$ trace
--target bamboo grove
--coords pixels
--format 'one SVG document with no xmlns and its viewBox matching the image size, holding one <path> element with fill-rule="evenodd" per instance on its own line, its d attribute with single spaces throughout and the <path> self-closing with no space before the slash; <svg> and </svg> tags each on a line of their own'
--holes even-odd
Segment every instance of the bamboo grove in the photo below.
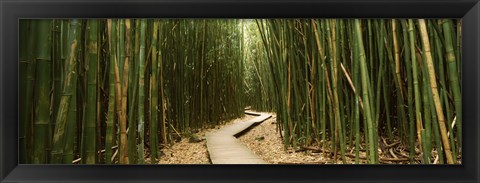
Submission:
<svg viewBox="0 0 480 183">
<path fill-rule="evenodd" d="M 21 20 L 19 36 L 20 89 L 19 108 L 19 163 L 50 164 L 69 164 L 73 163 L 90 164 L 104 163 L 135 164 L 144 164 L 147 159 L 154 165 L 160 157 L 160 149 L 201 128 L 207 128 L 227 120 L 243 116 L 244 104 L 243 34 L 240 20 L 134 19 L 44 20 Z"/>
<path fill-rule="evenodd" d="M 271 111 L 276 113 L 276 125 L 285 149 L 308 149 L 321 151 L 323 156 L 333 163 L 384 163 L 398 160 L 426 164 L 459 164 L 462 160 L 461 43 L 461 21 L 449 19 L 270 19 L 245 20 L 223 19 L 96 19 L 20 20 L 19 43 L 19 163 L 84 164 L 156 164 L 161 157 L 161 149 L 201 129 L 211 128 L 224 122 L 244 115 L 244 108 L 249 106 L 258 111 Z"/>
<path fill-rule="evenodd" d="M 252 107 L 258 110 L 269 110 L 276 111 L 279 131 L 283 138 L 285 147 L 318 149 L 334 163 L 340 161 L 346 163 L 349 158 L 356 163 L 367 163 L 372 164 L 383 163 L 387 160 L 394 159 L 426 164 L 434 163 L 451 164 L 461 163 L 462 136 L 461 71 L 461 24 L 460 20 L 372 19 L 324 19 L 320 20 L 304 19 L 272 19 L 254 21 L 257 28 L 255 35 L 261 39 L 248 45 L 262 51 L 256 59 L 260 61 L 255 65 L 255 69 L 268 72 L 260 72 L 256 80 L 252 79 L 251 85 L 257 85 L 263 89 L 252 91 L 254 95 Z M 382 153 L 394 156 L 385 148 L 385 144 L 396 145 L 401 153 L 397 152 L 398 157 L 385 157 Z"/>
</svg>

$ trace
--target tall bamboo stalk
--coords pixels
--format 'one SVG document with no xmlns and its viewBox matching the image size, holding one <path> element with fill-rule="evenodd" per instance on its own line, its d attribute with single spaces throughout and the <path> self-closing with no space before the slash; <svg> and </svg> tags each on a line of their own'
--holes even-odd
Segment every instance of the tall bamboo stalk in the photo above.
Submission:
<svg viewBox="0 0 480 183">
<path fill-rule="evenodd" d="M 115 70 L 116 66 L 115 64 L 117 61 L 116 46 L 117 34 L 116 36 L 117 28 L 117 20 L 108 19 L 107 22 L 108 31 L 109 47 L 109 58 L 110 56 L 109 65 L 109 85 L 108 92 L 109 90 L 108 99 L 108 108 L 106 124 L 105 152 L 105 158 L 106 164 L 111 164 L 112 148 L 114 140 L 113 138 L 114 132 L 113 130 L 115 121 Z M 119 105 L 121 104 L 116 104 Z"/>
<path fill-rule="evenodd" d="M 452 24 L 452 20 L 444 20 L 443 24 L 446 54 L 447 54 L 448 71 L 451 87 L 452 88 L 455 107 L 456 117 L 457 135 L 458 151 L 460 151 L 462 147 L 462 107 L 459 75 L 457 67 L 457 59 L 455 55 L 454 48 L 453 37 L 452 35 L 453 31 L 451 30 Z M 450 134 L 453 135 L 453 133 Z"/>
<path fill-rule="evenodd" d="M 145 121 L 144 115 L 145 111 L 144 110 L 144 106 L 143 102 L 145 97 L 144 74 L 145 76 L 145 38 L 146 20 L 139 20 L 140 26 L 139 35 L 140 33 L 139 58 L 138 57 L 139 65 L 139 80 L 138 111 L 138 130 L 139 136 L 138 153 L 139 157 L 138 162 L 140 164 L 144 164 L 144 119 Z"/>
<path fill-rule="evenodd" d="M 414 159 L 415 151 L 415 119 L 416 113 L 415 115 L 414 110 L 413 89 L 413 80 L 412 67 L 408 66 L 409 63 L 413 63 L 411 61 L 411 51 L 409 41 L 408 24 L 407 20 L 401 20 L 401 24 L 403 29 L 403 40 L 405 52 L 404 53 L 406 69 L 407 79 L 407 102 L 408 106 L 413 106 L 408 108 L 409 132 L 409 158 L 411 163 L 413 163 Z"/>
<path fill-rule="evenodd" d="M 426 27 L 425 20 L 420 18 L 418 21 L 420 28 L 425 54 L 427 66 L 428 67 L 431 89 L 436 110 L 438 122 L 442 138 L 443 146 L 448 165 L 449 164 L 453 164 L 455 163 L 453 159 L 452 155 L 445 125 L 445 120 L 442 107 L 441 105 L 437 88 L 435 72 L 431 53 L 430 48 L 430 44 L 428 35 Z"/>
<path fill-rule="evenodd" d="M 25 97 L 20 99 L 20 101 L 24 99 L 24 107 L 25 117 L 21 123 L 26 125 L 26 151 L 28 152 L 26 156 L 26 162 L 32 163 L 34 158 L 34 149 L 33 151 L 34 143 L 34 124 L 33 126 L 34 120 L 34 107 L 36 99 L 34 97 L 36 96 L 35 91 L 36 64 L 36 55 L 35 51 L 27 52 L 27 62 L 28 64 L 26 70 L 26 76 Z M 27 47 L 28 50 L 36 50 L 36 38 L 35 38 L 37 31 L 37 21 L 30 20 L 29 25 Z"/>
<path fill-rule="evenodd" d="M 35 38 L 36 42 L 35 54 L 36 70 L 35 97 L 34 141 L 34 147 L 33 151 L 34 155 L 32 163 L 37 164 L 47 163 L 48 158 L 47 157 L 46 147 L 48 142 L 48 131 L 50 119 L 50 96 L 49 96 L 51 80 L 50 76 L 51 68 L 51 60 L 50 56 L 51 52 L 51 20 L 42 20 L 38 20 L 37 25 L 38 26 Z"/>
<path fill-rule="evenodd" d="M 116 86 L 116 91 L 119 91 L 116 93 L 117 101 L 117 108 L 120 108 L 119 120 L 120 126 L 120 138 L 119 163 L 124 164 L 128 164 L 129 162 L 128 156 L 127 133 L 126 131 L 127 127 L 127 99 L 129 67 L 129 60 L 130 54 L 129 56 L 130 38 L 129 34 L 130 32 L 130 20 L 121 20 L 120 24 L 119 35 L 120 39 L 119 40 L 120 50 L 119 48 L 120 55 L 124 55 L 124 60 L 123 64 L 117 64 L 116 75 L 116 80 L 120 80 L 120 76 L 122 81 L 121 85 L 121 89 L 118 83 Z M 125 44 L 124 36 L 127 39 Z M 118 68 L 123 66 L 123 73 L 122 68 Z M 119 73 L 122 72 L 122 74 Z"/>
<path fill-rule="evenodd" d="M 128 90 L 130 91 L 128 95 L 129 97 L 128 101 L 129 105 L 128 118 L 128 148 L 129 160 L 130 164 L 133 163 L 137 163 L 137 155 L 138 157 L 136 144 L 137 138 L 136 126 L 135 113 L 135 105 L 137 101 L 138 89 L 138 78 L 137 80 L 138 72 L 138 46 L 138 26 L 137 21 L 132 21 L 134 28 L 134 30 L 130 32 L 129 30 L 130 20 L 126 19 L 127 32 L 127 47 L 129 40 L 133 41 L 132 45 L 130 45 L 132 49 L 126 54 L 132 55 L 133 59 L 129 59 L 133 62 L 130 65 L 133 72 L 129 72 L 129 79 Z M 128 38 L 131 35 L 130 39 Z"/>
<path fill-rule="evenodd" d="M 354 23 L 355 25 L 355 29 L 358 43 L 359 47 L 359 58 L 362 83 L 362 87 L 364 102 L 363 106 L 364 106 L 365 113 L 367 120 L 367 125 L 369 129 L 373 129 L 373 123 L 371 113 L 371 109 L 369 101 L 370 101 L 368 92 L 368 88 L 367 77 L 368 71 L 366 67 L 366 64 L 365 53 L 363 45 L 364 45 L 362 36 L 361 31 L 360 20 L 356 19 Z M 375 150 L 373 144 L 369 144 L 369 151 L 370 153 L 369 158 L 369 162 L 373 164 L 376 160 L 375 159 L 375 154 L 373 153 Z M 368 137 L 370 142 L 374 144 L 374 137 L 373 130 L 369 130 L 369 134 Z"/>
<path fill-rule="evenodd" d="M 152 78 L 151 82 L 153 83 L 151 91 L 152 95 L 152 99 L 150 109 L 151 113 L 150 136 L 151 163 L 154 164 L 156 163 L 156 158 L 158 158 L 157 152 L 158 146 L 157 147 L 158 141 L 157 137 L 158 135 L 158 111 L 159 113 L 158 104 L 158 66 L 158 45 L 157 47 L 158 41 L 158 33 L 159 23 L 156 19 L 153 24 L 152 57 Z"/>
<path fill-rule="evenodd" d="M 97 66 L 99 57 L 98 42 L 98 20 L 87 20 L 87 53 L 86 62 L 89 66 L 86 68 L 87 76 L 86 110 L 85 129 L 85 134 L 84 139 L 82 144 L 84 144 L 85 156 L 81 158 L 83 162 L 87 164 L 94 164 L 96 161 L 96 143 L 95 136 L 96 132 L 97 114 Z"/>
<path fill-rule="evenodd" d="M 73 129 L 66 129 L 75 126 L 67 124 L 67 118 L 69 114 L 69 110 L 70 102 L 72 99 L 72 94 L 76 88 L 77 73 L 76 69 L 77 65 L 77 54 L 79 43 L 78 36 L 79 32 L 80 24 L 79 20 L 72 20 L 69 24 L 69 29 L 68 42 L 69 48 L 67 52 L 67 57 L 65 65 L 66 67 L 64 80 L 62 91 L 62 95 L 60 99 L 59 107 L 57 112 L 55 130 L 53 138 L 53 147 L 51 163 L 61 163 L 64 149 L 65 143 L 73 144 L 73 140 L 68 142 L 65 139 L 65 135 L 69 136 L 74 135 L 71 133 L 65 134 L 65 131 L 73 132 Z M 68 120 L 68 123 L 75 123 L 75 120 Z"/>
<path fill-rule="evenodd" d="M 28 55 L 28 42 L 29 38 L 33 40 L 33 37 L 29 37 L 29 26 L 31 26 L 31 21 L 25 20 L 20 20 L 19 23 L 19 60 L 19 96 L 25 96 L 19 99 L 19 113 L 24 115 L 19 115 L 19 163 L 22 164 L 29 162 L 27 155 L 27 132 L 30 116 L 30 110 L 31 96 L 31 84 L 27 74 L 32 67 L 31 62 Z M 28 103 L 25 101 L 29 101 Z"/>
</svg>

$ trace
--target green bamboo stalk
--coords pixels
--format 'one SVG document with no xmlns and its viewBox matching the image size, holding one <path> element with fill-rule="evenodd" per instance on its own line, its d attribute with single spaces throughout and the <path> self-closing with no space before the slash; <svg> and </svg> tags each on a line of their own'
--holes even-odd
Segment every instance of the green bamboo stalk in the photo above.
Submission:
<svg viewBox="0 0 480 183">
<path fill-rule="evenodd" d="M 64 142 L 62 163 L 65 164 L 72 164 L 73 160 L 75 156 L 74 151 L 74 142 L 76 134 L 75 133 L 75 128 L 77 124 L 78 113 L 77 108 L 77 89 L 76 91 L 77 83 L 77 79 L 75 79 L 71 85 L 76 87 L 75 88 L 72 92 L 72 97 L 71 97 L 68 111 L 69 111 L 67 122 L 65 130 L 65 138 Z"/>
<path fill-rule="evenodd" d="M 159 58 L 158 65 L 160 66 L 159 69 L 160 86 L 159 92 L 160 94 L 160 100 L 161 98 L 160 106 L 162 113 L 161 119 L 162 121 L 161 125 L 162 130 L 161 131 L 162 135 L 162 139 L 165 146 L 167 143 L 167 138 L 166 115 L 166 102 L 164 94 L 164 76 L 163 71 L 165 63 L 164 63 L 162 51 L 163 50 L 159 49 Z M 203 61 L 202 59 L 202 64 L 201 68 L 203 71 Z M 159 37 L 159 40 L 161 40 L 161 37 Z M 200 97 L 203 98 L 203 95 Z M 201 115 L 203 114 L 201 111 Z M 203 108 L 203 106 L 200 107 Z"/>
<path fill-rule="evenodd" d="M 355 28 L 357 39 L 359 46 L 359 52 L 361 72 L 362 85 L 363 97 L 364 98 L 363 103 L 364 108 L 367 121 L 368 128 L 370 129 L 368 137 L 370 142 L 373 143 L 374 141 L 373 126 L 373 122 L 370 109 L 370 102 L 369 104 L 370 98 L 369 100 L 367 77 L 368 71 L 366 67 L 365 50 L 364 52 L 363 41 L 361 31 L 360 23 L 358 19 L 355 19 Z M 373 163 L 377 160 L 375 160 L 375 155 L 373 152 L 375 151 L 374 147 L 371 143 L 369 146 L 369 151 L 370 153 L 369 158 L 369 163 Z"/>
<path fill-rule="evenodd" d="M 402 77 L 400 71 L 400 61 L 399 42 L 397 36 L 396 20 L 392 20 L 392 33 L 393 55 L 393 59 L 395 63 L 391 67 L 395 68 L 393 69 L 392 69 L 395 80 L 395 84 L 397 88 L 397 103 L 396 105 L 401 107 L 397 107 L 397 111 L 399 115 L 399 121 L 403 121 L 407 119 L 405 116 L 405 110 L 403 106 L 404 106 L 405 97 L 402 80 L 401 77 Z M 399 132 L 400 138 L 405 139 L 406 129 L 405 124 L 407 123 L 400 123 Z M 389 52 L 388 56 L 391 57 L 391 55 Z M 387 50 L 391 50 L 388 48 L 387 46 Z"/>
<path fill-rule="evenodd" d="M 409 41 L 408 29 L 408 25 L 407 20 L 403 19 L 401 22 L 403 30 L 403 43 L 405 52 L 404 53 L 405 63 L 406 67 L 407 81 L 407 100 L 408 106 L 414 106 L 413 95 L 413 85 L 412 66 L 408 66 L 409 61 L 410 63 L 411 57 L 411 51 Z M 415 162 L 414 161 L 415 143 L 415 119 L 414 108 L 412 107 L 408 107 L 409 133 L 408 138 L 409 136 L 409 152 L 410 150 L 409 157 L 411 163 Z"/>
<path fill-rule="evenodd" d="M 64 134 L 67 131 L 73 132 L 73 129 L 69 129 L 74 126 L 69 123 L 76 123 L 75 118 L 69 120 L 67 125 L 67 118 L 69 114 L 69 109 L 70 103 L 74 94 L 74 90 L 76 90 L 77 70 L 76 72 L 77 64 L 77 57 L 76 59 L 79 44 L 78 35 L 80 31 L 80 22 L 77 20 L 72 20 L 69 24 L 69 28 L 68 43 L 69 48 L 67 52 L 65 67 L 65 76 L 63 82 L 62 94 L 60 98 L 59 106 L 56 117 L 56 123 L 54 135 L 53 140 L 53 146 L 51 163 L 63 163 L 62 157 L 64 152 L 64 148 L 66 143 L 73 143 L 73 141 L 66 141 L 65 135 L 69 136 L 73 135 L 72 133 L 68 134 Z M 67 148 L 70 152 L 71 147 Z M 70 140 L 74 140 L 71 137 Z"/>
<path fill-rule="evenodd" d="M 311 140 L 311 130 L 312 126 L 311 125 L 314 119 L 314 117 L 310 112 L 312 109 L 312 105 L 310 99 L 311 99 L 310 94 L 309 83 L 310 83 L 308 79 L 309 71 L 308 64 L 312 65 L 312 68 L 314 68 L 309 57 L 308 52 L 307 38 L 304 36 L 308 34 L 307 32 L 306 23 L 307 22 L 302 22 L 303 26 L 303 34 L 304 34 L 303 38 L 302 38 L 305 49 L 304 50 L 304 66 L 303 70 L 304 70 L 305 85 L 305 89 L 304 91 L 306 96 L 305 99 L 305 110 L 306 108 L 305 117 L 305 121 L 306 119 L 305 126 L 305 134 L 306 138 L 304 146 L 310 144 Z"/>
<path fill-rule="evenodd" d="M 109 45 L 109 58 L 110 56 L 108 71 L 109 69 L 109 83 L 108 92 L 109 90 L 108 99 L 108 104 L 106 124 L 105 151 L 105 160 L 106 164 L 112 164 L 111 156 L 112 158 L 112 147 L 114 142 L 113 135 L 114 131 L 113 131 L 115 120 L 115 64 L 117 61 L 117 56 L 115 47 L 117 39 L 116 31 L 117 27 L 117 20 L 108 19 L 107 22 L 108 33 Z M 119 105 L 121 104 L 116 104 Z"/>
<path fill-rule="evenodd" d="M 144 84 L 145 62 L 145 39 L 146 20 L 139 20 L 140 26 L 139 35 L 140 33 L 139 58 L 138 57 L 139 65 L 139 84 L 138 107 L 138 131 L 139 135 L 138 154 L 139 155 L 138 162 L 140 164 L 144 164 L 144 120 L 145 122 L 144 113 L 145 113 L 144 108 L 144 104 L 145 92 L 144 88 L 145 88 Z"/>
<path fill-rule="evenodd" d="M 82 150 L 85 151 L 84 157 L 82 157 L 82 161 L 87 164 L 94 164 L 96 161 L 96 140 L 95 140 L 97 117 L 97 76 L 98 70 L 97 65 L 99 62 L 98 37 L 98 20 L 87 20 L 87 52 L 86 63 L 89 66 L 86 68 L 87 78 L 86 108 L 85 115 L 85 133 L 83 145 Z"/>
<path fill-rule="evenodd" d="M 19 67 L 19 96 L 25 96 L 26 98 L 20 97 L 19 100 L 19 160 L 19 164 L 28 163 L 27 153 L 27 132 L 28 124 L 30 116 L 30 108 L 26 107 L 32 104 L 26 104 L 27 98 L 31 98 L 31 88 L 29 80 L 27 78 L 28 69 L 31 69 L 31 61 L 28 57 L 28 40 L 33 38 L 28 36 L 29 31 L 28 27 L 31 22 L 27 20 L 19 20 Z M 27 87 L 29 88 L 27 92 Z"/>
<path fill-rule="evenodd" d="M 156 158 L 158 158 L 157 152 L 158 148 L 157 144 L 158 144 L 157 134 L 158 130 L 158 88 L 157 77 L 158 79 L 158 50 L 157 46 L 158 42 L 158 37 L 159 21 L 155 20 L 153 24 L 152 55 L 152 86 L 152 99 L 150 108 L 151 112 L 150 131 L 150 148 L 151 154 L 150 156 L 152 165 L 157 163 Z"/>
<path fill-rule="evenodd" d="M 134 28 L 132 34 L 134 35 L 131 39 L 135 42 L 132 45 L 133 49 L 129 52 L 133 52 L 134 59 L 131 65 L 133 70 L 134 71 L 129 73 L 129 89 L 127 89 L 133 93 L 129 93 L 129 101 L 128 101 L 130 109 L 129 108 L 128 115 L 128 154 L 130 164 L 137 163 L 137 157 L 138 157 L 136 144 L 137 138 L 136 125 L 135 114 L 135 107 L 137 102 L 138 88 L 138 58 L 139 46 L 138 21 L 133 20 Z M 131 20 L 127 20 L 126 23 L 128 29 Z M 133 53 L 128 53 L 131 54 Z"/>
<path fill-rule="evenodd" d="M 422 135 L 423 140 L 422 143 L 424 143 L 422 149 L 423 149 L 424 159 L 424 163 L 426 164 L 430 164 L 431 162 L 430 158 L 431 152 L 431 115 L 430 106 L 433 101 L 430 99 L 431 94 L 428 90 L 430 87 L 428 80 L 430 78 L 425 78 L 429 76 L 427 68 L 424 68 L 426 74 L 424 74 L 423 81 L 424 86 L 423 95 L 423 99 L 424 103 L 423 107 L 424 121 L 425 123 L 424 128 L 425 126 L 424 132 Z M 424 61 L 425 63 L 425 58 Z"/>
<path fill-rule="evenodd" d="M 380 89 L 383 89 L 383 93 L 384 103 L 385 106 L 390 106 L 390 102 L 387 98 L 389 95 L 389 91 L 386 82 L 388 79 L 388 75 L 385 75 L 385 71 L 387 70 L 385 62 L 386 60 L 385 55 L 389 54 L 385 52 L 385 47 L 389 48 L 385 45 L 385 40 L 384 42 L 386 32 L 385 29 L 384 20 L 380 20 L 378 21 L 374 21 L 376 28 L 375 30 L 379 32 L 376 33 L 377 37 L 377 45 L 378 55 L 380 62 L 379 70 L 380 69 L 378 76 L 378 80 L 382 82 L 377 82 L 377 98 L 377 107 L 376 105 L 377 110 L 380 110 L 380 97 L 379 99 L 380 93 L 379 94 Z M 393 140 L 393 134 L 392 130 L 391 119 L 388 117 L 386 119 L 386 125 L 387 133 L 386 131 L 389 141 Z M 385 107 L 385 110 L 386 116 L 390 116 L 391 115 L 390 111 L 390 107 Z M 376 114 L 377 114 L 376 119 L 378 119 L 380 112 L 381 111 L 377 111 Z M 384 88 L 380 88 L 380 84 L 385 87 Z"/>
<path fill-rule="evenodd" d="M 432 116 L 432 129 L 434 133 L 434 137 L 433 139 L 435 143 L 435 147 L 437 151 L 438 158 L 441 164 L 444 164 L 444 158 L 443 153 L 444 153 L 442 148 L 441 139 L 439 132 L 439 130 L 436 117 L 436 112 L 435 112 L 433 103 L 430 103 L 430 109 Z"/>
<path fill-rule="evenodd" d="M 445 20 L 443 23 L 444 34 L 445 40 L 445 47 L 447 56 L 448 70 L 451 88 L 452 88 L 455 108 L 456 118 L 457 141 L 458 145 L 457 151 L 461 152 L 462 144 L 462 107 L 459 75 L 457 68 L 457 60 L 455 55 L 454 46 L 452 40 L 453 40 L 452 31 L 450 27 L 452 26 L 452 20 Z M 453 135 L 452 131 L 450 134 Z M 451 145 L 454 146 L 454 144 Z"/>
<path fill-rule="evenodd" d="M 84 117 L 82 116 L 83 112 L 82 104 L 84 104 L 84 100 L 81 98 L 84 96 L 83 85 L 83 78 L 79 75 L 84 75 L 84 73 L 79 73 L 78 71 L 85 67 L 83 62 L 82 64 L 82 60 L 84 60 L 83 54 L 78 54 L 84 52 L 84 44 L 80 44 L 78 46 L 76 55 L 77 65 L 74 69 L 77 74 L 73 75 L 77 77 L 73 81 L 72 97 L 71 97 L 68 111 L 68 115 L 67 124 L 65 130 L 65 136 L 63 151 L 63 164 L 72 164 L 75 157 L 76 146 L 79 146 L 78 140 L 80 139 L 78 134 L 78 129 L 81 124 Z M 80 20 L 78 27 L 76 27 L 78 33 L 77 36 L 77 40 L 81 43 L 84 39 L 81 33 L 82 26 L 82 22 Z M 62 61 L 66 59 L 64 55 L 69 55 L 66 53 L 62 55 Z M 68 22 L 62 22 L 62 27 Z M 62 34 L 69 34 L 66 32 L 62 31 Z M 81 85 L 77 83 L 82 82 Z M 66 43 L 62 45 L 67 45 Z"/>
<path fill-rule="evenodd" d="M 428 149 L 427 148 L 427 142 L 426 142 L 427 140 L 425 129 L 422 129 L 420 133 L 421 133 L 422 141 L 421 145 L 422 144 L 423 145 L 422 149 Z M 424 152 L 426 151 L 424 150 L 423 157 L 422 156 L 423 160 L 423 163 L 426 164 L 430 164 L 429 159 L 429 154 Z"/>
<path fill-rule="evenodd" d="M 417 63 L 415 47 L 415 36 L 413 20 L 409 19 L 408 21 L 409 25 L 408 31 L 409 33 L 410 47 L 411 58 L 412 62 L 411 61 L 412 66 L 413 78 L 414 92 L 416 120 L 417 137 L 419 144 L 420 142 L 420 147 L 422 147 L 422 143 L 421 131 L 423 128 L 422 122 L 421 107 L 421 103 L 422 99 L 420 97 L 420 93 L 418 77 L 419 75 L 417 69 Z M 415 152 L 414 151 L 410 151 L 410 156 L 414 156 Z"/>
<path fill-rule="evenodd" d="M 53 89 L 52 96 L 52 110 L 55 111 L 57 110 L 59 105 L 62 87 L 61 82 L 63 72 L 63 68 L 62 66 L 65 62 L 63 49 L 63 42 L 62 38 L 63 38 L 61 34 L 63 33 L 62 28 L 63 20 L 53 20 L 52 39 L 52 66 L 53 64 L 52 70 L 53 80 L 52 85 Z M 51 116 L 52 133 L 54 132 L 56 124 L 55 122 L 56 118 L 56 113 L 54 112 Z"/>
<path fill-rule="evenodd" d="M 99 55 L 97 64 L 98 72 L 97 79 L 98 77 L 97 94 L 97 100 L 96 122 L 94 139 L 95 141 L 95 150 L 91 150 L 95 153 L 95 163 L 105 163 L 104 154 L 105 153 L 101 153 L 105 144 L 104 137 L 105 139 L 104 130 L 105 132 L 104 123 L 106 120 L 106 115 L 104 115 L 107 111 L 108 102 L 106 99 L 108 94 L 105 94 L 105 92 L 108 87 L 109 82 L 108 79 L 108 57 L 105 53 L 99 52 L 102 50 L 108 50 L 108 32 L 106 22 L 106 20 L 99 20 L 97 24 L 98 28 L 98 37 Z"/>
<path fill-rule="evenodd" d="M 50 80 L 51 64 L 51 20 L 44 20 L 42 19 L 37 22 L 38 27 L 36 32 L 35 41 L 36 46 L 35 53 L 36 70 L 41 72 L 36 73 L 35 93 L 34 130 L 34 146 L 33 151 L 34 155 L 32 163 L 39 164 L 47 163 L 47 155 L 46 149 L 48 141 L 48 131 L 50 119 L 50 95 L 49 97 L 51 78 Z"/>
<path fill-rule="evenodd" d="M 78 87 L 78 71 L 80 67 L 80 60 L 83 60 L 79 53 L 83 50 L 84 45 L 80 43 L 81 39 L 81 21 L 78 21 L 77 24 L 74 24 L 72 19 L 72 22 L 69 26 L 71 25 L 68 31 L 72 31 L 70 29 L 76 29 L 77 33 L 75 39 L 79 42 L 77 48 L 76 52 L 75 57 L 77 63 L 74 69 L 75 72 L 72 85 L 73 87 L 72 91 L 72 95 L 69 106 L 67 123 L 65 129 L 65 139 L 63 143 L 63 164 L 71 164 L 75 156 L 75 152 L 76 133 L 76 129 L 78 125 L 79 118 L 78 113 L 78 97 L 77 93 Z M 60 55 L 61 60 L 65 61 L 68 58 L 70 50 L 64 47 L 66 53 L 61 49 L 59 50 L 61 54 Z M 68 34 L 67 36 L 72 35 L 65 31 L 61 31 L 60 37 L 62 45 L 69 45 L 68 44 L 68 37 L 66 44 L 63 44 L 63 40 L 64 34 Z M 68 22 L 62 21 L 60 25 L 62 30 L 65 26 L 64 25 Z M 61 83 L 55 86 L 60 86 L 63 88 L 65 84 Z"/>
<path fill-rule="evenodd" d="M 205 118 L 203 114 L 204 113 L 203 108 L 204 110 L 204 92 L 203 94 L 204 88 L 204 66 L 206 54 L 205 51 L 205 45 L 206 47 L 205 40 L 206 40 L 205 37 L 207 32 L 206 29 L 206 20 L 203 20 L 202 27 L 202 38 L 201 53 L 201 57 L 200 64 L 201 62 L 200 69 L 200 97 L 199 95 L 200 101 L 199 103 L 200 107 L 200 112 L 199 116 L 200 120 L 202 123 L 203 125 L 205 122 Z M 162 93 L 162 102 L 163 100 L 163 91 Z M 166 140 L 165 136 L 164 138 L 164 142 Z M 166 127 L 162 127 L 163 130 Z M 162 75 L 159 76 L 162 78 Z"/>
<path fill-rule="evenodd" d="M 355 93 L 355 145 L 355 163 L 358 164 L 359 162 L 360 142 L 360 123 L 359 102 L 359 93 L 358 89 Z M 359 69 L 360 71 L 359 64 L 361 57 L 360 59 L 358 40 L 356 39 L 357 37 L 358 32 L 354 31 L 352 31 L 353 35 L 353 52 L 354 56 L 353 63 L 353 68 L 354 72 L 352 78 L 353 76 L 353 81 L 356 88 L 360 88 L 357 86 L 360 86 L 359 81 Z"/>
<path fill-rule="evenodd" d="M 27 62 L 28 64 L 26 70 L 26 76 L 25 97 L 19 98 L 24 100 L 24 104 L 25 117 L 21 123 L 24 123 L 26 126 L 26 134 L 27 138 L 25 144 L 26 142 L 26 150 L 27 154 L 26 158 L 26 162 L 32 163 L 34 158 L 34 154 L 35 154 L 33 149 L 34 145 L 34 109 L 35 95 L 34 88 L 36 73 L 36 55 L 35 51 L 27 52 Z M 36 44 L 37 21 L 29 20 L 28 33 L 27 50 L 35 50 Z"/>
<path fill-rule="evenodd" d="M 450 112 L 450 109 L 449 102 L 446 96 L 447 95 L 445 81 L 445 74 L 443 54 L 443 48 L 439 35 L 442 34 L 438 31 L 435 31 L 434 38 L 435 46 L 435 50 L 437 54 L 436 60 L 437 58 L 439 62 L 438 67 L 438 68 L 440 80 L 440 86 L 443 86 L 440 88 L 440 92 L 442 103 L 444 103 L 446 114 L 446 119 L 452 119 Z M 440 164 L 444 164 L 444 159 L 445 159 L 443 155 L 444 153 L 442 148 L 440 132 L 439 131 L 438 125 L 437 123 L 433 123 L 434 132 L 435 138 L 436 148 Z M 452 154 L 455 158 L 456 157 L 455 150 L 455 145 L 452 145 Z M 433 105 L 431 105 L 432 116 L 436 116 L 435 110 Z M 450 144 L 454 144 L 453 139 L 454 141 L 453 135 L 449 135 Z M 447 123 L 449 127 L 449 131 L 453 130 L 451 129 L 451 123 Z"/>
</svg>

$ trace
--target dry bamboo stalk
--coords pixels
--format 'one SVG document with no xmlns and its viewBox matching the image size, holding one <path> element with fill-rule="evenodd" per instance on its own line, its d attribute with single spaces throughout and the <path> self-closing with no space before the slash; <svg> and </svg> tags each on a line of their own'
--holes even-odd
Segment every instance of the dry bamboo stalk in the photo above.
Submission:
<svg viewBox="0 0 480 183">
<path fill-rule="evenodd" d="M 435 107 L 437 114 L 438 123 L 440 130 L 442 138 L 443 146 L 447 161 L 448 164 L 453 164 L 455 163 L 453 159 L 452 152 L 451 152 L 449 140 L 447 135 L 447 131 L 445 125 L 445 120 L 442 107 L 440 101 L 436 81 L 435 70 L 431 53 L 429 39 L 426 27 L 425 21 L 423 18 L 418 20 L 422 37 L 422 41 L 424 46 L 426 61 L 429 72 L 430 83 Z"/>
</svg>

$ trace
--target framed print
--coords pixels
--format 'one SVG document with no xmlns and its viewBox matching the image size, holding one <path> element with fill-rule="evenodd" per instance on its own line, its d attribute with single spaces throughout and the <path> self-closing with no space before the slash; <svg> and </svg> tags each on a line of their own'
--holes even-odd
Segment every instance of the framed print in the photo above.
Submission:
<svg viewBox="0 0 480 183">
<path fill-rule="evenodd" d="M 1 28 L 0 131 L 0 181 L 5 182 L 119 182 L 167 182 L 171 181 L 200 182 L 220 181 L 245 182 L 354 182 L 358 181 L 389 182 L 478 182 L 478 115 L 479 5 L 477 0 L 452 1 L 448 0 L 428 1 L 276 1 L 221 0 L 205 1 L 20 1 L 1 1 Z"/>
</svg>

